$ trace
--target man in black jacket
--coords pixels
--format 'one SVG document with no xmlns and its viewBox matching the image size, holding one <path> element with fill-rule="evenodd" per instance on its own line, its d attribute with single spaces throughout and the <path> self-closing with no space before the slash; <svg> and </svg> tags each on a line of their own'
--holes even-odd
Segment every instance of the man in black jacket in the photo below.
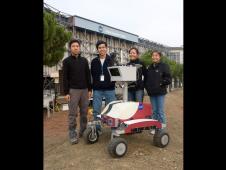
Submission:
<svg viewBox="0 0 226 170">
<path fill-rule="evenodd" d="M 148 67 L 145 78 L 145 87 L 150 98 L 151 104 L 152 104 L 153 112 L 152 118 L 157 120 L 161 122 L 162 123 L 162 127 L 165 128 L 166 126 L 166 119 L 164 109 L 164 99 L 167 92 L 167 85 L 171 84 L 171 76 L 169 68 L 170 67 L 166 64 L 161 62 L 160 59 L 162 54 L 161 53 L 157 51 L 153 51 L 152 55 L 152 59 L 153 63 Z M 150 132 L 154 134 L 154 131 Z"/>
<path fill-rule="evenodd" d="M 107 43 L 103 41 L 99 41 L 96 43 L 96 47 L 99 53 L 97 57 L 92 60 L 91 65 L 91 71 L 93 82 L 92 86 L 93 88 L 93 110 L 94 120 L 97 120 L 97 115 L 101 113 L 102 101 L 103 98 L 105 98 L 106 105 L 112 101 L 116 100 L 115 93 L 115 82 L 111 82 L 110 76 L 107 67 L 115 65 L 113 61 L 109 55 L 107 55 Z M 98 124 L 97 126 L 97 130 L 100 134 L 101 132 L 101 128 Z"/>
<path fill-rule="evenodd" d="M 75 144 L 78 143 L 78 135 L 81 136 L 86 128 L 87 120 L 87 114 L 89 102 L 89 99 L 91 95 L 91 78 L 90 71 L 87 59 L 83 57 L 81 57 L 80 52 L 80 41 L 74 39 L 69 42 L 69 46 L 71 53 L 71 55 L 65 59 L 64 58 L 63 65 L 63 87 L 65 95 L 66 100 L 69 102 L 69 113 L 68 117 L 69 121 L 69 136 L 71 144 Z M 80 130 L 79 135 L 76 130 L 76 125 L 77 109 L 79 104 L 80 110 Z"/>
<path fill-rule="evenodd" d="M 139 60 L 139 52 L 137 48 L 136 47 L 132 47 L 131 49 L 130 47 L 129 54 L 130 60 L 128 64 L 127 62 L 127 65 L 131 65 L 135 66 L 136 64 L 140 64 L 141 66 L 141 67 L 137 69 L 137 81 L 135 82 L 130 83 L 128 86 L 128 101 L 130 101 L 143 102 L 144 90 L 144 78 L 146 70 L 144 65 L 142 61 Z"/>
</svg>

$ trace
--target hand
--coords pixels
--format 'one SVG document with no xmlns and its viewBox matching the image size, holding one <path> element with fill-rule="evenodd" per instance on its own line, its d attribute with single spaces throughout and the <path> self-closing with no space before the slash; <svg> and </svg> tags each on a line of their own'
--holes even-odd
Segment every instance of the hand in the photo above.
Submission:
<svg viewBox="0 0 226 170">
<path fill-rule="evenodd" d="M 88 91 L 88 99 L 90 99 L 92 95 L 92 91 Z"/>
<path fill-rule="evenodd" d="M 68 103 L 70 100 L 70 95 L 69 94 L 65 96 L 65 98 L 67 101 Z"/>
</svg>

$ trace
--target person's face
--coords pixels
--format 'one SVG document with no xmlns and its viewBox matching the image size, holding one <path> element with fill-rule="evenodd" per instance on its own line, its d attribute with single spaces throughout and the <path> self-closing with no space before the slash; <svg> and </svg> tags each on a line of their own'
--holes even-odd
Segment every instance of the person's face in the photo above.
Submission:
<svg viewBox="0 0 226 170">
<path fill-rule="evenodd" d="M 152 60 L 155 64 L 156 63 L 160 62 L 160 55 L 156 52 L 155 51 L 152 55 Z"/>
<path fill-rule="evenodd" d="M 80 50 L 80 47 L 78 43 L 77 42 L 73 42 L 75 43 L 72 43 L 70 49 L 72 54 L 76 55 L 79 54 Z"/>
<path fill-rule="evenodd" d="M 135 49 L 133 49 L 129 51 L 131 52 L 129 54 L 130 60 L 136 60 L 138 57 L 138 55 Z"/>
<path fill-rule="evenodd" d="M 105 56 L 107 52 L 107 46 L 106 48 L 105 44 L 100 44 L 98 47 L 98 51 L 100 56 Z"/>
</svg>

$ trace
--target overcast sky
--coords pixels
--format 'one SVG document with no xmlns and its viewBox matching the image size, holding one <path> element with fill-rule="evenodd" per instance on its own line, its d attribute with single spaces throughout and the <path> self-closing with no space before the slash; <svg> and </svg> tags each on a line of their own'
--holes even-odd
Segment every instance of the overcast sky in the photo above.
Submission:
<svg viewBox="0 0 226 170">
<path fill-rule="evenodd" d="M 183 45 L 183 0 L 44 0 L 44 2 L 63 12 L 73 15 L 76 15 L 102 23 L 131 33 L 136 34 L 141 37 L 169 46 L 178 47 Z"/>
</svg>

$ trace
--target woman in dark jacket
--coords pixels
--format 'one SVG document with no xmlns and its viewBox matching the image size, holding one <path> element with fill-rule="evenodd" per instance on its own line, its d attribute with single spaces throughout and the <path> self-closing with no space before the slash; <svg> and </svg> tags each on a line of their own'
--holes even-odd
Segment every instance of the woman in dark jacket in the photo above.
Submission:
<svg viewBox="0 0 226 170">
<path fill-rule="evenodd" d="M 157 51 L 153 51 L 152 55 L 152 59 L 153 63 L 148 67 L 145 78 L 145 89 L 146 89 L 151 101 L 153 112 L 152 118 L 157 120 L 161 122 L 162 124 L 162 128 L 166 128 L 166 119 L 164 109 L 164 102 L 165 96 L 167 92 L 167 85 L 171 84 L 171 76 L 169 68 L 170 67 L 166 64 L 161 62 L 160 60 L 162 55 L 161 53 Z M 154 133 L 153 130 L 152 133 Z"/>
<path fill-rule="evenodd" d="M 143 102 L 144 90 L 144 83 L 145 67 L 143 63 L 139 59 L 139 52 L 137 48 L 133 47 L 131 49 L 130 47 L 129 54 L 130 59 L 129 63 L 126 64 L 129 65 L 134 65 L 139 64 L 143 67 L 138 68 L 137 73 L 137 81 L 135 82 L 130 83 L 128 86 L 128 101 L 132 101 Z"/>
</svg>

